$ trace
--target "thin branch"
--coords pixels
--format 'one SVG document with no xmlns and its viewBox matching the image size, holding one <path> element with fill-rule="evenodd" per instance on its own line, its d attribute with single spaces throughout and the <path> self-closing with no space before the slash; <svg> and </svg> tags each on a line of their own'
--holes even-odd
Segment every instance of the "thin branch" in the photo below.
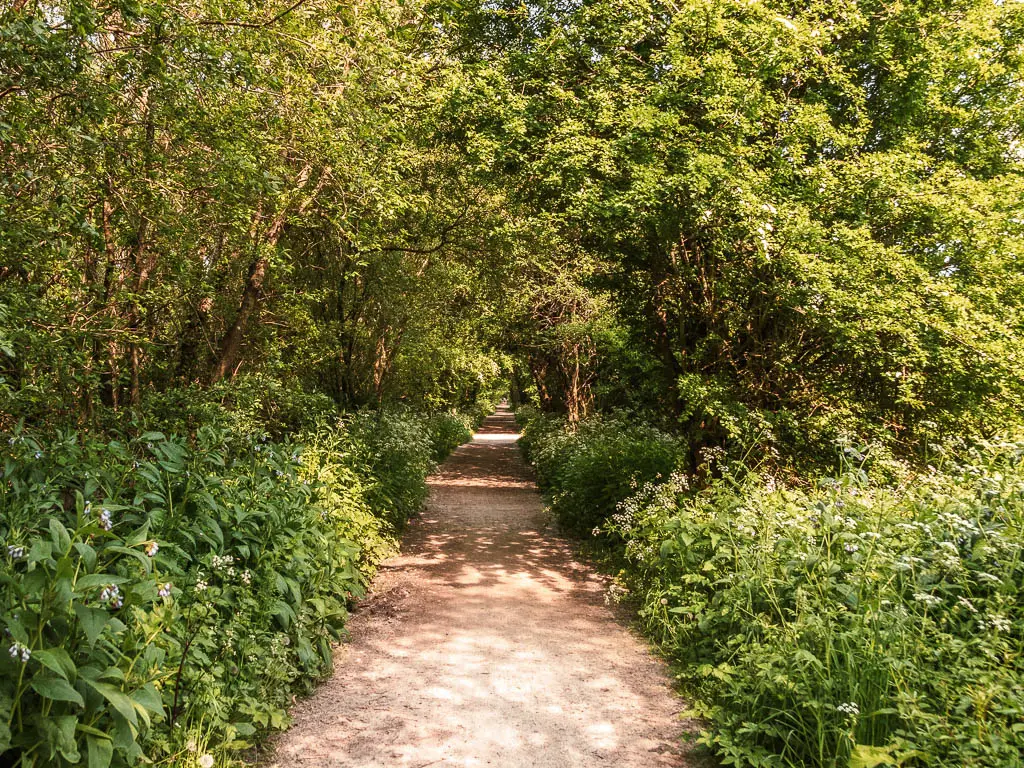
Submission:
<svg viewBox="0 0 1024 768">
<path fill-rule="evenodd" d="M 268 27 L 279 21 L 305 3 L 308 0 L 299 0 L 267 21 L 260 22 L 245 22 L 223 21 L 209 19 L 201 20 L 195 23 L 201 26 L 212 26 L 235 27 L 260 29 Z"/>
</svg>

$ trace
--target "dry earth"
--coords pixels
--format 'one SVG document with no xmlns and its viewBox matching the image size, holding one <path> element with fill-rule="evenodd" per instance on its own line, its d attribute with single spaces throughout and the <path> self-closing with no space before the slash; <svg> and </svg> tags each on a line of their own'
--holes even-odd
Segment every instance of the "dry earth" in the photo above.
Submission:
<svg viewBox="0 0 1024 768">
<path fill-rule="evenodd" d="M 604 583 L 594 572 L 574 560 L 571 549 L 550 530 L 528 468 L 519 457 L 514 420 L 506 409 L 487 420 L 472 442 L 458 449 L 430 480 L 431 496 L 422 514 L 410 527 L 402 554 L 383 565 L 372 593 L 350 620 L 351 641 L 339 649 L 334 676 L 293 710 L 294 726 L 277 740 L 269 764 L 272 768 L 326 767 L 531 766 L 538 768 L 601 766 L 624 768 L 694 765 L 680 741 L 686 728 L 679 715 L 683 703 L 672 693 L 664 665 L 615 617 L 604 601 Z"/>
</svg>

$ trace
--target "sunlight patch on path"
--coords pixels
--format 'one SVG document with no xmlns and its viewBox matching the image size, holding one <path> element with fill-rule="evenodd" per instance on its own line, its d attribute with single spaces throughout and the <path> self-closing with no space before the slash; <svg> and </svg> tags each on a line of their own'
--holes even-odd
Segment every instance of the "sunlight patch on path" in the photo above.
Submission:
<svg viewBox="0 0 1024 768">
<path fill-rule="evenodd" d="M 551 533 L 531 474 L 519 455 L 515 422 L 506 410 L 486 420 L 472 442 L 459 448 L 430 480 L 431 497 L 421 516 L 411 524 L 402 554 L 383 565 L 370 594 L 349 622 L 352 641 L 339 652 L 335 676 L 294 710 L 295 726 L 277 741 L 274 768 L 371 768 L 468 767 L 511 768 L 652 768 L 690 765 L 680 746 L 682 703 L 671 692 L 665 666 L 650 655 L 644 644 L 617 622 L 604 602 L 604 581 L 572 558 L 571 546 Z"/>
</svg>

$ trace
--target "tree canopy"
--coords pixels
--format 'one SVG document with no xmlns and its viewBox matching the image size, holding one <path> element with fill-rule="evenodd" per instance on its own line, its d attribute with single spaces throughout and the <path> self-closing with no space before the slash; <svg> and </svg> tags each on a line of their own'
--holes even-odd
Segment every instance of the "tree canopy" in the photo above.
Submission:
<svg viewBox="0 0 1024 768">
<path fill-rule="evenodd" d="M 701 445 L 761 445 L 780 456 L 815 455 L 846 434 L 912 449 L 940 435 L 987 435 L 1019 423 L 1023 401 L 1024 169 L 1024 14 L 1019 4 L 983 2 L 769 2 L 724 0 L 559 2 L 301 2 L 270 7 L 249 2 L 16 2 L 0 16 L 0 385 L 8 418 L 67 419 L 89 424 L 138 409 L 149 394 L 261 371 L 349 406 L 400 400 L 438 407 L 469 398 L 485 383 L 512 377 L 544 406 L 578 417 L 593 409 L 620 407 L 648 412 Z"/>
</svg>

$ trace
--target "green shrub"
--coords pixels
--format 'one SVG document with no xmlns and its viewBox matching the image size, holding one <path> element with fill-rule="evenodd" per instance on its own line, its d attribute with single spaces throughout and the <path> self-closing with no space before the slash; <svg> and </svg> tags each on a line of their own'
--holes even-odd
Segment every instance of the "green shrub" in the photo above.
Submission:
<svg viewBox="0 0 1024 768">
<path fill-rule="evenodd" d="M 351 435 L 355 461 L 366 470 L 368 479 L 366 498 L 371 507 L 396 530 L 400 530 L 411 515 L 418 510 L 426 497 L 427 489 L 424 480 L 433 468 L 433 446 L 425 417 L 407 412 L 394 410 L 357 413 L 346 421 L 347 429 Z"/>
<path fill-rule="evenodd" d="M 628 566 L 621 578 L 640 602 L 641 625 L 677 663 L 704 703 L 713 729 L 703 737 L 729 764 L 772 766 L 917 765 L 1008 766 L 1024 764 L 1024 602 L 1021 597 L 1024 578 L 1024 445 L 990 445 L 965 466 L 925 476 L 902 488 L 873 485 L 858 467 L 809 491 L 777 486 L 769 479 L 724 480 L 693 494 L 680 477 L 647 487 L 622 504 L 606 530 L 626 541 Z"/>
<path fill-rule="evenodd" d="M 441 462 L 456 448 L 472 438 L 474 422 L 473 416 L 456 413 L 438 413 L 429 417 L 427 424 L 429 430 L 432 448 L 432 457 L 435 462 Z"/>
<path fill-rule="evenodd" d="M 682 461 L 683 455 L 679 442 L 650 426 L 633 422 L 625 415 L 611 417 L 595 417 L 572 427 L 557 417 L 536 417 L 528 421 L 521 441 L 527 457 L 536 467 L 540 484 L 551 492 L 551 507 L 560 524 L 567 530 L 578 534 L 589 532 L 615 512 L 617 504 L 644 483 L 669 476 Z"/>
<path fill-rule="evenodd" d="M 672 439 L 617 418 L 594 419 L 570 430 L 562 420 L 521 409 L 524 448 L 561 519 L 577 531 L 602 518 L 595 533 L 624 559 L 612 594 L 637 603 L 641 628 L 664 650 L 694 693 L 711 726 L 702 738 L 731 766 L 1020 766 L 1024 759 L 1024 443 L 993 443 L 976 449 L 965 463 L 915 476 L 896 471 L 887 456 L 869 478 L 862 452 L 845 448 L 842 473 L 811 488 L 794 487 L 737 465 L 719 467 L 724 476 L 691 489 L 689 477 L 657 465 L 675 453 Z"/>
<path fill-rule="evenodd" d="M 284 439 L 293 434 L 330 423 L 337 418 L 337 405 L 324 394 L 308 393 L 293 383 L 286 383 L 270 375 L 250 374 L 236 377 L 230 381 L 223 381 L 209 388 L 191 386 L 148 393 L 141 409 L 143 428 L 175 434 L 193 434 L 201 427 L 217 426 L 235 435 L 266 435 L 271 439 Z"/>
<path fill-rule="evenodd" d="M 46 439 L 19 432 L 6 441 L 0 499 L 0 624 L 8 640 L 0 660 L 0 752 L 15 765 L 127 766 L 144 758 L 194 766 L 204 748 L 227 756 L 287 722 L 287 705 L 331 669 L 331 644 L 342 636 L 349 598 L 361 594 L 377 562 L 395 549 L 396 532 L 424 498 L 432 446 L 425 419 L 402 413 L 354 416 L 347 428 L 321 428 L 305 435 L 302 444 L 205 426 L 190 441 L 150 431 L 135 439 L 105 440 L 71 432 Z"/>
</svg>

